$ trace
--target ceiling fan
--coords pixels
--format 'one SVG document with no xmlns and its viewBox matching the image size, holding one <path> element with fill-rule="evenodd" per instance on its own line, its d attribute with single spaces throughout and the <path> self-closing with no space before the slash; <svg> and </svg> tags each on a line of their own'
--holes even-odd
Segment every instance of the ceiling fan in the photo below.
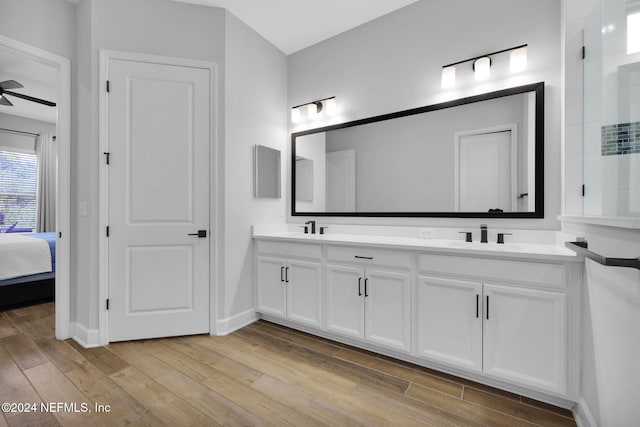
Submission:
<svg viewBox="0 0 640 427">
<path fill-rule="evenodd" d="M 24 86 L 14 80 L 8 80 L 6 81 L 0 82 L 0 105 L 12 106 L 13 104 L 7 99 L 5 95 L 13 96 L 30 101 L 42 104 L 47 106 L 54 107 L 56 106 L 56 103 L 38 98 L 33 97 L 19 93 L 14 92 L 7 89 L 14 89 L 23 88 Z"/>
</svg>

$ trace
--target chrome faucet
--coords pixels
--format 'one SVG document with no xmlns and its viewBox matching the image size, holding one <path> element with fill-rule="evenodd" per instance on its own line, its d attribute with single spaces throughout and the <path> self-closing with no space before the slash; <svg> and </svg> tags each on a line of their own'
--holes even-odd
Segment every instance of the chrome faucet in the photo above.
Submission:
<svg viewBox="0 0 640 427">
<path fill-rule="evenodd" d="M 305 222 L 305 224 L 309 224 L 311 227 L 311 234 L 315 234 L 316 232 L 316 221 L 312 220 L 310 221 Z"/>
<path fill-rule="evenodd" d="M 485 224 L 481 224 L 480 229 L 481 227 L 481 238 L 480 242 L 483 243 L 488 243 L 488 238 L 487 225 Z"/>
</svg>

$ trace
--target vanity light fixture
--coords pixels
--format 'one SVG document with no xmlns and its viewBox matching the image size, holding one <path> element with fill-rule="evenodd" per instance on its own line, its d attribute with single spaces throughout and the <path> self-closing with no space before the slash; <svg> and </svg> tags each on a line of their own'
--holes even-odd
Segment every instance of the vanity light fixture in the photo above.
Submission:
<svg viewBox="0 0 640 427">
<path fill-rule="evenodd" d="M 297 123 L 301 121 L 302 111 L 306 106 L 307 116 L 308 119 L 315 119 L 323 110 L 329 115 L 336 113 L 337 105 L 335 97 L 330 97 L 294 106 L 291 110 L 291 120 L 293 123 Z"/>
<path fill-rule="evenodd" d="M 456 73 L 456 66 L 468 62 L 472 62 L 473 66 L 475 81 L 487 80 L 490 76 L 490 70 L 492 63 L 492 56 L 507 52 L 511 52 L 510 63 L 510 70 L 512 73 L 519 72 L 525 69 L 527 64 L 527 44 L 522 45 L 486 54 L 442 66 L 442 79 L 441 84 L 442 88 L 449 88 L 455 85 Z"/>
</svg>

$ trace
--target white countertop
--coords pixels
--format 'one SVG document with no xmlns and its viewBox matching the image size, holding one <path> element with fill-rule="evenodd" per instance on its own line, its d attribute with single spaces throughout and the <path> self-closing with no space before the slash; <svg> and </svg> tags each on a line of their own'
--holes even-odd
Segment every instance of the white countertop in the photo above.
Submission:
<svg viewBox="0 0 640 427">
<path fill-rule="evenodd" d="M 416 250 L 424 252 L 479 256 L 508 258 L 582 262 L 582 257 L 565 247 L 554 243 L 529 243 L 519 242 L 500 244 L 494 242 L 486 243 L 474 242 L 468 243 L 463 240 L 436 238 L 428 238 L 382 235 L 329 233 L 325 234 L 306 234 L 298 232 L 271 229 L 267 227 L 254 227 L 253 238 L 258 239 L 304 243 L 369 246 L 406 250 Z"/>
</svg>

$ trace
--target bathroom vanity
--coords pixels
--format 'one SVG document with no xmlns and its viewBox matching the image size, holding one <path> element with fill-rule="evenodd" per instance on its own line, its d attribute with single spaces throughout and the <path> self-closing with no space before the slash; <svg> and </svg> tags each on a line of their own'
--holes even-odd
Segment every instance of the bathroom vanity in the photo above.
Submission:
<svg viewBox="0 0 640 427">
<path fill-rule="evenodd" d="M 497 244 L 494 233 L 489 243 L 465 242 L 457 230 L 439 231 L 416 229 L 415 233 L 406 229 L 399 233 L 380 227 L 380 234 L 349 234 L 338 232 L 320 235 L 254 226 L 256 260 L 256 311 L 266 320 L 531 397 L 569 408 L 578 396 L 579 333 L 581 258 L 561 245 L 559 233 L 512 231 L 511 243 Z M 531 244 L 517 238 L 535 235 L 538 241 Z"/>
</svg>

